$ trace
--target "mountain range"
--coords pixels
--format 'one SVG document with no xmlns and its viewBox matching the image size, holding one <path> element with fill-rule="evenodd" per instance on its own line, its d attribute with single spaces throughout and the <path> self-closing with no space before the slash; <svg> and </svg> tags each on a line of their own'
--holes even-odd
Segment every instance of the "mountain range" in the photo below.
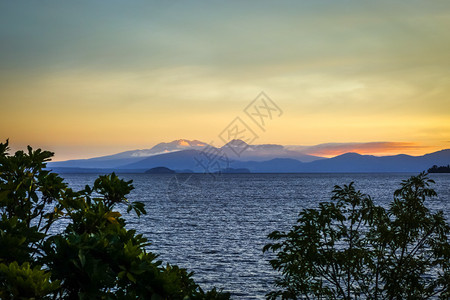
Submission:
<svg viewBox="0 0 450 300">
<path fill-rule="evenodd" d="M 305 154 L 293 147 L 272 144 L 250 145 L 241 140 L 233 140 L 221 147 L 214 147 L 213 145 L 196 140 L 179 139 L 168 143 L 160 143 L 149 149 L 127 151 L 112 155 L 92 158 L 48 163 L 48 168 L 60 173 L 69 172 L 95 173 L 116 171 L 117 172 L 135 172 L 142 173 L 149 169 L 157 167 L 165 167 L 181 172 L 215 172 L 220 168 L 247 169 L 254 173 L 289 173 L 324 172 L 421 172 L 434 165 L 448 165 L 450 161 L 450 149 L 443 150 L 420 156 L 412 156 L 403 154 L 388 156 L 363 155 L 355 153 L 347 153 L 331 158 L 327 158 Z"/>
</svg>

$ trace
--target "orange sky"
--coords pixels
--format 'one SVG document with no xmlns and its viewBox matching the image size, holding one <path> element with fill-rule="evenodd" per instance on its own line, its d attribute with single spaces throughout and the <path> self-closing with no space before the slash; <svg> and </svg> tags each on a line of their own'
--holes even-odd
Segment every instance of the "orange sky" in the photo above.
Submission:
<svg viewBox="0 0 450 300">
<path fill-rule="evenodd" d="M 425 153 L 429 153 L 440 149 L 429 146 L 422 146 L 416 143 L 400 142 L 371 142 L 369 143 L 344 143 L 324 144 L 308 147 L 303 151 L 307 154 L 325 157 L 331 157 L 350 152 L 368 155 L 374 155 L 378 156 L 393 155 L 400 153 L 414 155 L 421 155 Z"/>
<path fill-rule="evenodd" d="M 249 2 L 203 3 L 118 2 L 112 3 L 94 2 L 88 7 L 78 3 L 44 2 L 0 2 L 0 139 L 9 138 L 14 150 L 30 144 L 55 151 L 57 160 L 105 155 L 127 150 L 149 148 L 160 142 L 184 138 L 223 144 L 218 136 L 236 116 L 248 121 L 243 109 L 263 90 L 284 111 L 281 117 L 270 120 L 264 130 L 254 129 L 258 136 L 254 143 L 271 143 L 287 145 L 315 145 L 325 143 L 344 143 L 342 147 L 315 150 L 316 154 L 331 156 L 344 151 L 381 155 L 400 153 L 418 155 L 450 147 L 450 40 L 447 35 L 450 24 L 450 1 L 380 1 L 375 3 L 352 1 L 339 4 L 331 0 L 312 2 Z"/>
</svg>

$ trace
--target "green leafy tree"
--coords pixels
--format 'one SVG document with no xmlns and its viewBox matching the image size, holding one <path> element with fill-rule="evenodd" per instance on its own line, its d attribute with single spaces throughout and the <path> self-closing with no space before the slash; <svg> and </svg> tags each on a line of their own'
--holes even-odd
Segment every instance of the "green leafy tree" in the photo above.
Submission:
<svg viewBox="0 0 450 300">
<path fill-rule="evenodd" d="M 436 195 L 430 184 L 435 183 L 424 173 L 402 181 L 401 188 L 395 191 L 394 200 L 387 209 L 375 205 L 370 197 L 356 190 L 353 184 L 335 187 L 331 202 L 320 203 L 318 209 L 306 209 L 300 212 L 296 225 L 288 232 L 273 231 L 268 237 L 275 242 L 266 245 L 262 251 L 272 251 L 276 256 L 269 262 L 273 268 L 281 272 L 275 283 L 277 289 L 267 294 L 268 299 L 324 298 L 329 299 L 419 299 L 435 298 L 448 299 L 450 295 L 450 245 L 448 240 L 450 229 L 444 218 L 443 212 L 431 213 L 424 204 L 427 199 Z"/>
<path fill-rule="evenodd" d="M 59 281 L 50 281 L 50 273 L 42 270 L 37 266 L 32 269 L 27 261 L 20 266 L 17 262 L 13 262 L 7 265 L 5 264 L 0 264 L 0 299 L 40 299 L 45 298 L 45 296 L 57 290 L 59 286 Z"/>
<path fill-rule="evenodd" d="M 147 239 L 133 230 L 127 230 L 125 221 L 115 207 L 120 204 L 128 206 L 127 213 L 133 211 L 139 216 L 146 213 L 143 203 L 127 201 L 126 195 L 133 189 L 132 181 L 124 181 L 115 174 L 100 176 L 95 181 L 92 187 L 86 186 L 82 191 L 75 191 L 69 188 L 60 176 L 45 169 L 46 163 L 54 154 L 50 152 L 32 149 L 28 146 L 27 152 L 19 151 L 12 155 L 8 155 L 8 141 L 0 147 L 0 299 L 205 299 L 228 299 L 229 295 L 214 289 L 205 293 L 193 280 L 192 274 L 177 266 L 163 265 L 157 259 L 157 255 L 145 249 L 149 244 Z M 67 224 L 64 231 L 54 235 L 49 234 L 49 230 L 55 222 Z"/>
</svg>

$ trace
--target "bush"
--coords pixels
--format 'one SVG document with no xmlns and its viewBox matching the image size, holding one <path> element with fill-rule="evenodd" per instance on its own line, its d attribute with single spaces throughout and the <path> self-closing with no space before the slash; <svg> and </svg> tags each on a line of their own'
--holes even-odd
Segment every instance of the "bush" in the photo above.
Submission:
<svg viewBox="0 0 450 300">
<path fill-rule="evenodd" d="M 433 298 L 448 299 L 450 295 L 450 245 L 448 240 L 450 229 L 444 218 L 443 212 L 431 213 L 424 203 L 429 198 L 437 194 L 430 186 L 433 182 L 424 172 L 401 182 L 401 188 L 395 191 L 394 200 L 387 209 L 375 205 L 370 197 L 356 190 L 353 184 L 334 188 L 332 202 L 321 203 L 317 209 L 306 209 L 301 212 L 296 225 L 288 232 L 272 232 L 268 237 L 275 242 L 266 245 L 262 251 L 273 251 L 276 257 L 269 262 L 273 268 L 281 272 L 275 283 L 277 289 L 267 294 L 268 299 L 282 298 L 287 299 L 306 298 L 349 299 L 355 298 L 372 299 L 422 299 Z"/>
<path fill-rule="evenodd" d="M 132 230 L 127 230 L 125 221 L 119 212 L 114 210 L 117 204 L 128 204 L 128 212 L 133 211 L 139 216 L 146 213 L 143 203 L 127 201 L 126 195 L 133 189 L 132 182 L 120 179 L 114 174 L 100 176 L 91 187 L 87 185 L 82 191 L 75 191 L 69 188 L 60 176 L 44 168 L 54 153 L 29 148 L 27 152 L 19 151 L 12 155 L 8 155 L 8 141 L 0 146 L 0 299 L 40 299 L 229 299 L 229 294 L 219 292 L 215 289 L 205 292 L 193 281 L 192 274 L 181 268 L 169 265 L 163 266 L 155 254 L 145 249 L 149 244 L 146 238 Z M 56 221 L 66 220 L 68 224 L 63 232 L 52 235 L 48 232 Z"/>
</svg>

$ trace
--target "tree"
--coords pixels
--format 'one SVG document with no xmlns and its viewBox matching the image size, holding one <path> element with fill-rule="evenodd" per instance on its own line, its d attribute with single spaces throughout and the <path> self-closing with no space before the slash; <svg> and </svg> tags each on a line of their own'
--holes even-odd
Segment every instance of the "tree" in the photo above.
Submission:
<svg viewBox="0 0 450 300">
<path fill-rule="evenodd" d="M 157 259 L 157 255 L 145 249 L 150 244 L 142 235 L 133 230 L 127 230 L 125 221 L 119 212 L 115 210 L 116 205 L 128 205 L 127 212 L 133 211 L 139 216 L 146 213 L 143 203 L 137 202 L 130 203 L 125 196 L 133 189 L 132 181 L 124 181 L 115 174 L 100 176 L 91 187 L 87 185 L 82 191 L 75 191 L 68 187 L 61 177 L 44 168 L 54 153 L 29 148 L 27 152 L 19 151 L 12 155 L 8 154 L 8 141 L 0 146 L 0 299 L 137 299 L 229 299 L 229 294 L 219 292 L 215 289 L 205 292 L 193 281 L 192 274 L 183 269 L 168 264 L 164 266 Z M 49 229 L 57 223 L 67 224 L 64 231 L 56 234 L 49 234 Z"/>
<path fill-rule="evenodd" d="M 429 168 L 427 172 L 430 173 L 450 173 L 450 165 L 444 166 L 440 166 L 434 165 L 430 168 Z"/>
<path fill-rule="evenodd" d="M 320 203 L 318 209 L 306 209 L 300 212 L 297 222 L 289 232 L 272 232 L 268 237 L 275 242 L 266 245 L 262 251 L 272 251 L 276 256 L 270 261 L 271 266 L 282 274 L 274 281 L 277 289 L 267 294 L 268 299 L 324 298 L 329 299 L 420 299 L 434 298 L 448 299 L 450 295 L 450 250 L 449 237 L 450 227 L 446 222 L 442 211 L 432 213 L 425 205 L 425 201 L 437 194 L 429 185 L 435 182 L 428 178 L 425 172 L 402 181 L 400 189 L 394 191 L 394 200 L 387 209 L 374 205 L 371 197 L 356 190 L 353 183 L 342 187 L 335 186 L 331 202 Z"/>
</svg>

